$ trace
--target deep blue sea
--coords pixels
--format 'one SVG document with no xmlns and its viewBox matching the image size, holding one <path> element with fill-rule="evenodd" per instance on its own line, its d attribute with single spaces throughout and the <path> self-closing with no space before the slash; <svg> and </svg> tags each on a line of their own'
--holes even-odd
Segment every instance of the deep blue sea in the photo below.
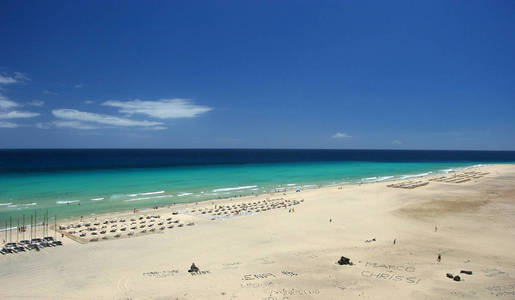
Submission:
<svg viewBox="0 0 515 300">
<path fill-rule="evenodd" d="M 515 162 L 515 152 L 471 151 L 413 151 L 379 150 L 211 150 L 190 149 L 172 150 L 165 149 L 153 150 L 130 149 L 118 150 L 49 150 L 0 150 L 0 227 L 4 227 L 6 218 L 27 216 L 37 210 L 39 214 L 48 212 L 59 219 L 178 203 L 208 200 L 242 195 L 259 194 L 279 188 L 303 189 L 332 184 L 349 184 L 359 182 L 373 182 L 420 176 L 432 172 L 444 172 L 479 164 Z"/>
</svg>

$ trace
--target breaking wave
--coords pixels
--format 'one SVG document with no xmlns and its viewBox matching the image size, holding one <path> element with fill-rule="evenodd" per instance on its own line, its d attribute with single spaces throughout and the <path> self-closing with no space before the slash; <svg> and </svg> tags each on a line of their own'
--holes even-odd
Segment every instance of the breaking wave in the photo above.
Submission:
<svg viewBox="0 0 515 300">
<path fill-rule="evenodd" d="M 56 201 L 56 204 L 68 204 L 80 202 L 80 200 L 72 200 L 68 201 Z"/>
<path fill-rule="evenodd" d="M 139 201 L 153 199 L 165 198 L 169 198 L 174 197 L 171 195 L 163 195 L 159 196 L 145 197 L 136 198 L 132 199 L 124 200 L 126 202 Z"/>
<path fill-rule="evenodd" d="M 248 189 L 256 188 L 259 186 L 253 185 L 251 186 L 240 186 L 238 187 L 222 188 L 212 190 L 212 192 L 223 192 L 232 191 Z"/>
<path fill-rule="evenodd" d="M 187 196 L 189 195 L 192 195 L 194 193 L 187 192 L 183 192 L 185 193 L 181 193 L 176 196 L 180 197 Z"/>
</svg>

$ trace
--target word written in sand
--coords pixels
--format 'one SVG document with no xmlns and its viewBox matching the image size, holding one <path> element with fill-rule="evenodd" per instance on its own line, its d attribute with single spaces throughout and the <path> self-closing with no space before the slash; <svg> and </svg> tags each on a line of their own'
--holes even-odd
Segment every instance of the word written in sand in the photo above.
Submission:
<svg viewBox="0 0 515 300">
<path fill-rule="evenodd" d="M 241 288 L 263 288 L 272 286 L 274 284 L 271 282 L 243 282 L 245 283 L 241 283 Z"/>
<path fill-rule="evenodd" d="M 371 267 L 380 269 L 384 271 L 391 272 L 396 271 L 413 272 L 415 271 L 415 267 L 411 266 L 393 265 L 379 264 L 380 263 L 370 262 L 366 262 L 364 267 Z"/>
<path fill-rule="evenodd" d="M 277 276 L 271 273 L 263 273 L 261 274 L 253 274 L 243 275 L 242 281 L 243 280 L 247 281 L 250 280 L 263 279 L 270 278 L 274 278 Z"/>
<path fill-rule="evenodd" d="M 302 296 L 317 295 L 321 292 L 317 289 L 295 289 L 297 288 L 285 289 L 284 288 L 280 290 L 271 290 L 270 295 L 270 297 L 279 296 Z"/>
<path fill-rule="evenodd" d="M 515 283 L 506 285 L 498 286 L 493 286 L 487 287 L 487 291 L 488 289 L 491 293 L 492 294 L 496 296 L 515 296 Z"/>
<path fill-rule="evenodd" d="M 204 270 L 202 271 L 194 272 L 190 272 L 191 275 L 194 276 L 209 274 L 210 274 L 210 271 L 208 270 Z"/>
<path fill-rule="evenodd" d="M 293 272 L 287 271 L 281 271 L 281 273 L 287 276 L 293 277 L 298 275 L 298 274 Z"/>
<path fill-rule="evenodd" d="M 390 273 L 376 272 L 365 270 L 361 272 L 361 276 L 369 278 L 397 281 L 404 281 L 407 283 L 413 284 L 417 284 L 422 280 L 416 277 L 407 277 L 402 275 L 394 274 Z"/>
<path fill-rule="evenodd" d="M 155 278 L 164 278 L 174 276 L 180 272 L 177 270 L 166 270 L 164 271 L 159 271 L 147 272 L 143 273 L 143 277 L 144 276 Z"/>
</svg>

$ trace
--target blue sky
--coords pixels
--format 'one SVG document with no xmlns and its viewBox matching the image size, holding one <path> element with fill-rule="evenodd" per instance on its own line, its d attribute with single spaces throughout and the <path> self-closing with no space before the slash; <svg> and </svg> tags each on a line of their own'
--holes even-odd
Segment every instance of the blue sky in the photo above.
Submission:
<svg viewBox="0 0 515 300">
<path fill-rule="evenodd" d="M 511 1 L 184 1 L 4 1 L 0 5 L 0 148 L 105 148 L 299 148 L 384 149 L 464 149 L 515 150 L 515 3 Z"/>
</svg>

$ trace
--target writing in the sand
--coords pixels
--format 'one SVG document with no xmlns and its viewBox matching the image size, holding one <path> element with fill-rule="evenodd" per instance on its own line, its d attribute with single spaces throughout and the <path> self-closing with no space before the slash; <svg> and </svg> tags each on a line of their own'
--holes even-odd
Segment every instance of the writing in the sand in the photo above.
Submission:
<svg viewBox="0 0 515 300">
<path fill-rule="evenodd" d="M 242 281 L 243 280 L 247 281 L 249 280 L 264 279 L 269 278 L 273 278 L 277 277 L 275 274 L 271 273 L 261 273 L 259 274 L 251 274 L 243 275 Z M 281 273 L 285 276 L 293 277 L 298 275 L 298 274 L 293 272 L 287 271 L 281 271 Z"/>
<path fill-rule="evenodd" d="M 208 270 L 201 270 L 203 271 L 191 272 L 189 273 L 193 276 L 197 276 L 201 275 L 210 274 L 210 271 Z"/>
<path fill-rule="evenodd" d="M 165 271 L 160 271 L 144 272 L 143 275 L 144 276 L 155 278 L 164 278 L 172 276 L 174 276 L 180 272 L 177 270 L 163 270 Z"/>
<path fill-rule="evenodd" d="M 263 288 L 272 286 L 274 284 L 271 282 L 243 282 L 239 285 L 241 285 L 241 288 Z"/>
<path fill-rule="evenodd" d="M 298 275 L 298 274 L 293 272 L 287 271 L 281 271 L 281 273 L 287 276 L 293 277 Z"/>
<path fill-rule="evenodd" d="M 487 287 L 487 290 L 489 290 L 491 294 L 492 294 L 498 297 L 499 296 L 515 296 L 515 283 L 511 283 L 513 284 L 493 286 Z"/>
<path fill-rule="evenodd" d="M 263 273 L 261 274 L 253 274 L 243 275 L 242 281 L 243 280 L 254 280 L 259 279 L 274 278 L 277 276 L 271 273 Z"/>
<path fill-rule="evenodd" d="M 395 265 L 390 265 L 382 264 L 374 262 L 366 262 L 364 267 L 369 267 L 381 269 L 388 272 L 398 271 L 409 272 L 413 272 L 415 271 L 415 267 L 411 266 Z"/>
<path fill-rule="evenodd" d="M 412 284 L 417 284 L 422 280 L 414 276 L 409 277 L 393 273 L 374 272 L 374 271 L 365 270 L 361 272 L 361 276 L 368 278 L 371 278 L 379 280 L 384 280 L 401 281 Z"/>
<path fill-rule="evenodd" d="M 280 290 L 271 290 L 270 295 L 270 297 L 283 296 L 303 296 L 316 295 L 320 294 L 320 290 L 316 289 L 300 289 L 294 288 L 286 289 L 284 288 Z"/>
</svg>

